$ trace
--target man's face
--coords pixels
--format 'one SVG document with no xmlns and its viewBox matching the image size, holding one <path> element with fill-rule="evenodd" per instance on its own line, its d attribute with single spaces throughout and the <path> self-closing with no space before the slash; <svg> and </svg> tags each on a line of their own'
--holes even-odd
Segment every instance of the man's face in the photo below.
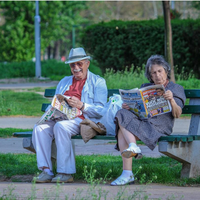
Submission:
<svg viewBox="0 0 200 200">
<path fill-rule="evenodd" d="M 86 78 L 87 77 L 87 73 L 90 62 L 89 60 L 83 60 L 73 63 L 71 63 L 69 64 L 71 69 L 72 74 L 74 75 L 75 79 L 80 80 L 82 80 Z"/>
</svg>

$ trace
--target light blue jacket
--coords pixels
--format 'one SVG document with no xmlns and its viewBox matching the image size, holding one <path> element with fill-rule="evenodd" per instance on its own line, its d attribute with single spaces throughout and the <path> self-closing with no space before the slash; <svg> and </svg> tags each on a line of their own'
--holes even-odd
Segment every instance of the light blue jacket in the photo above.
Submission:
<svg viewBox="0 0 200 200">
<path fill-rule="evenodd" d="M 81 101 L 85 103 L 85 106 L 83 112 L 84 117 L 89 119 L 95 122 L 96 122 L 100 121 L 98 119 L 102 117 L 103 113 L 102 112 L 103 108 L 107 101 L 107 88 L 105 80 L 99 76 L 94 74 L 88 70 L 87 77 L 85 84 L 82 91 L 81 97 Z M 73 76 L 65 76 L 58 84 L 56 90 L 56 94 L 63 94 L 69 89 L 72 84 L 73 78 Z"/>
</svg>

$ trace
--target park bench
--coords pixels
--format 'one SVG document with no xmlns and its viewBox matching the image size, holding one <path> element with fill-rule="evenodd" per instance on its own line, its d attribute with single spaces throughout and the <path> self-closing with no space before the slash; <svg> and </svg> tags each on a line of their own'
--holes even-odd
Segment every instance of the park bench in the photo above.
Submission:
<svg viewBox="0 0 200 200">
<path fill-rule="evenodd" d="M 189 100 L 189 105 L 185 105 L 183 109 L 183 114 L 191 114 L 191 118 L 189 131 L 187 135 L 176 135 L 164 136 L 159 139 L 158 148 L 160 152 L 182 163 L 181 178 L 191 178 L 195 177 L 200 176 L 200 161 L 199 157 L 200 153 L 200 89 L 185 89 L 186 96 Z M 32 131 L 28 132 L 17 132 L 13 133 L 13 137 L 23 137 L 23 148 L 27 149 L 35 153 L 35 151 L 32 142 Z M 52 98 L 55 93 L 55 89 L 45 89 L 44 97 L 48 98 Z M 106 140 L 115 140 L 115 136 L 104 136 L 98 135 L 91 139 Z M 108 97 L 114 94 L 119 94 L 119 89 L 108 89 Z M 52 158 L 56 160 L 56 146 L 54 141 L 52 144 Z M 41 110 L 44 112 L 49 104 L 43 102 Z M 81 135 L 77 135 L 72 137 L 72 139 L 82 139 Z"/>
</svg>

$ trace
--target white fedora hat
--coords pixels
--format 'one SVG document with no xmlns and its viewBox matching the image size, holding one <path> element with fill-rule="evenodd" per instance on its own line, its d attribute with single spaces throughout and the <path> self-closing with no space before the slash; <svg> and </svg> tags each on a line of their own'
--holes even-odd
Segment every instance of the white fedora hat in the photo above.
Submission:
<svg viewBox="0 0 200 200">
<path fill-rule="evenodd" d="M 70 51 L 69 56 L 66 62 L 64 63 L 67 64 L 68 64 L 80 61 L 86 59 L 91 59 L 91 57 L 86 55 L 85 50 L 83 48 L 79 47 L 80 48 L 72 48 Z"/>
</svg>

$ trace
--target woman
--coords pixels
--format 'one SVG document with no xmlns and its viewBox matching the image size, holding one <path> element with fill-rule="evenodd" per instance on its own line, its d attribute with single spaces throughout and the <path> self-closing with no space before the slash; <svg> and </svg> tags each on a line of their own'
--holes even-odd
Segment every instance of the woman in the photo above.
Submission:
<svg viewBox="0 0 200 200">
<path fill-rule="evenodd" d="M 151 83 L 144 84 L 140 87 L 145 87 L 151 85 L 155 85 L 160 84 L 164 85 L 166 91 L 164 95 L 163 94 L 164 98 L 170 101 L 172 108 L 172 112 L 167 113 L 149 118 L 148 120 L 142 120 L 138 118 L 135 114 L 129 111 L 130 107 L 126 104 L 122 104 L 122 109 L 118 111 L 115 118 L 116 128 L 116 136 L 117 140 L 116 149 L 120 151 L 122 156 L 123 164 L 123 171 L 121 175 L 116 180 L 111 183 L 112 186 L 129 184 L 134 182 L 134 177 L 132 171 L 132 157 L 139 159 L 142 157 L 141 150 L 136 144 L 136 140 L 140 140 L 152 150 L 154 149 L 157 143 L 158 139 L 162 136 L 171 135 L 174 122 L 174 118 L 180 117 L 186 99 L 183 87 L 170 81 L 170 68 L 169 64 L 165 61 L 163 57 L 159 55 L 154 55 L 149 58 L 145 67 L 145 75 L 150 82 Z"/>
</svg>

